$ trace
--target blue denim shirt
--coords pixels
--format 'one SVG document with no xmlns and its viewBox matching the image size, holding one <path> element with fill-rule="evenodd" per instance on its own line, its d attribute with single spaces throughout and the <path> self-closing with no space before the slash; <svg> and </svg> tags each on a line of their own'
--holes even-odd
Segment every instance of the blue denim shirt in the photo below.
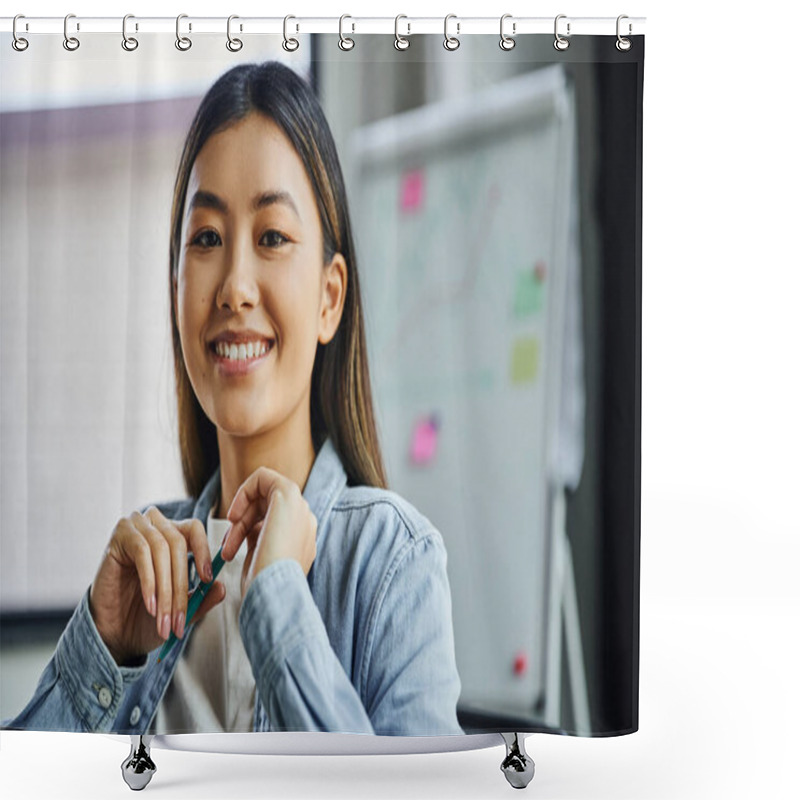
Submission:
<svg viewBox="0 0 800 800">
<path fill-rule="evenodd" d="M 462 734 L 455 711 L 461 687 L 455 661 L 451 601 L 443 538 L 427 518 L 395 492 L 371 487 L 346 485 L 346 473 L 330 438 L 317 455 L 302 495 L 317 518 L 317 556 L 307 577 L 298 562 L 284 558 L 261 571 L 252 583 L 240 608 L 239 629 L 257 686 L 253 731 L 329 731 L 391 735 Z M 3 727 L 40 730 L 147 733 L 194 626 L 189 627 L 161 664 L 156 663 L 159 648 L 149 654 L 142 667 L 119 667 L 98 634 L 89 609 L 87 589 L 64 631 L 29 703 L 16 718 L 2 722 Z M 220 492 L 219 469 L 198 498 L 158 505 L 170 519 L 196 518 L 205 521 Z M 188 554 L 190 591 L 199 583 L 192 554 Z"/>
</svg>

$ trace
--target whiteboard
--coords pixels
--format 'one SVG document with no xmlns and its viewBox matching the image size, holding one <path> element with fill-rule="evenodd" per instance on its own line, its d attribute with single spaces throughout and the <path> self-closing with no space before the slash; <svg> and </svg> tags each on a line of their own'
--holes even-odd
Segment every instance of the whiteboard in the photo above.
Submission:
<svg viewBox="0 0 800 800">
<path fill-rule="evenodd" d="M 549 504 L 553 483 L 577 485 L 582 459 L 581 395 L 578 310 L 574 103 L 570 85 L 560 65 L 514 78 L 480 93 L 429 105 L 357 129 L 349 148 L 350 185 L 373 396 L 390 486 L 417 506 L 443 534 L 447 548 L 462 709 L 538 718 L 543 704 L 548 616 Z"/>
</svg>

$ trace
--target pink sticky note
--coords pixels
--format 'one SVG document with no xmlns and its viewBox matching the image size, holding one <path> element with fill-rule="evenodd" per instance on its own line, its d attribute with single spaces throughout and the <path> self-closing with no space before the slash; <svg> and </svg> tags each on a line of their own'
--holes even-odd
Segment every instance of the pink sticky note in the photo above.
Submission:
<svg viewBox="0 0 800 800">
<path fill-rule="evenodd" d="M 428 418 L 423 418 L 417 422 L 414 429 L 410 454 L 412 462 L 417 465 L 422 465 L 430 463 L 435 456 L 438 438 L 438 432 L 439 424 L 438 420 L 435 416 Z"/>
<path fill-rule="evenodd" d="M 418 169 L 407 173 L 402 177 L 400 203 L 402 212 L 411 212 L 416 210 L 422 205 L 424 194 L 424 174 L 422 170 Z"/>
</svg>

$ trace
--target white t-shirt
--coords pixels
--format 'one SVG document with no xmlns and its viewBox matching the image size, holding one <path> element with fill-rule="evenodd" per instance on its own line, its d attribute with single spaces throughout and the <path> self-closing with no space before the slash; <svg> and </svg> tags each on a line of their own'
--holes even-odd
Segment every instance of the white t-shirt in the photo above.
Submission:
<svg viewBox="0 0 800 800">
<path fill-rule="evenodd" d="M 238 619 L 242 601 L 240 586 L 242 568 L 247 550 L 244 542 L 233 560 L 222 568 L 217 579 L 224 583 L 226 591 L 225 599 L 212 609 L 196 626 L 181 656 L 154 720 L 155 734 L 186 733 L 249 732 L 253 730 L 255 683 L 250 664 L 239 633 Z M 206 527 L 211 558 L 215 556 L 230 525 L 227 520 L 213 518 L 211 509 Z"/>
</svg>

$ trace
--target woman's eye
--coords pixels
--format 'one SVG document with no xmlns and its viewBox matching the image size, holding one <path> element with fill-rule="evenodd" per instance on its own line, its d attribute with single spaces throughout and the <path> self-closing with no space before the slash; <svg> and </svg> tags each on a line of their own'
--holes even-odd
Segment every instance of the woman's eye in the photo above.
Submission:
<svg viewBox="0 0 800 800">
<path fill-rule="evenodd" d="M 201 232 L 192 240 L 191 244 L 196 245 L 202 248 L 207 248 L 215 246 L 219 238 L 218 234 L 212 230 L 206 230 Z"/>
<path fill-rule="evenodd" d="M 191 245 L 206 249 L 219 246 L 222 241 L 216 231 L 210 229 L 202 231 L 192 239 Z M 261 242 L 269 248 L 278 248 L 290 240 L 277 230 L 270 230 L 262 235 Z"/>
<path fill-rule="evenodd" d="M 270 230 L 262 235 L 262 240 L 268 247 L 277 248 L 290 240 L 278 231 L 276 230 Z"/>
</svg>

